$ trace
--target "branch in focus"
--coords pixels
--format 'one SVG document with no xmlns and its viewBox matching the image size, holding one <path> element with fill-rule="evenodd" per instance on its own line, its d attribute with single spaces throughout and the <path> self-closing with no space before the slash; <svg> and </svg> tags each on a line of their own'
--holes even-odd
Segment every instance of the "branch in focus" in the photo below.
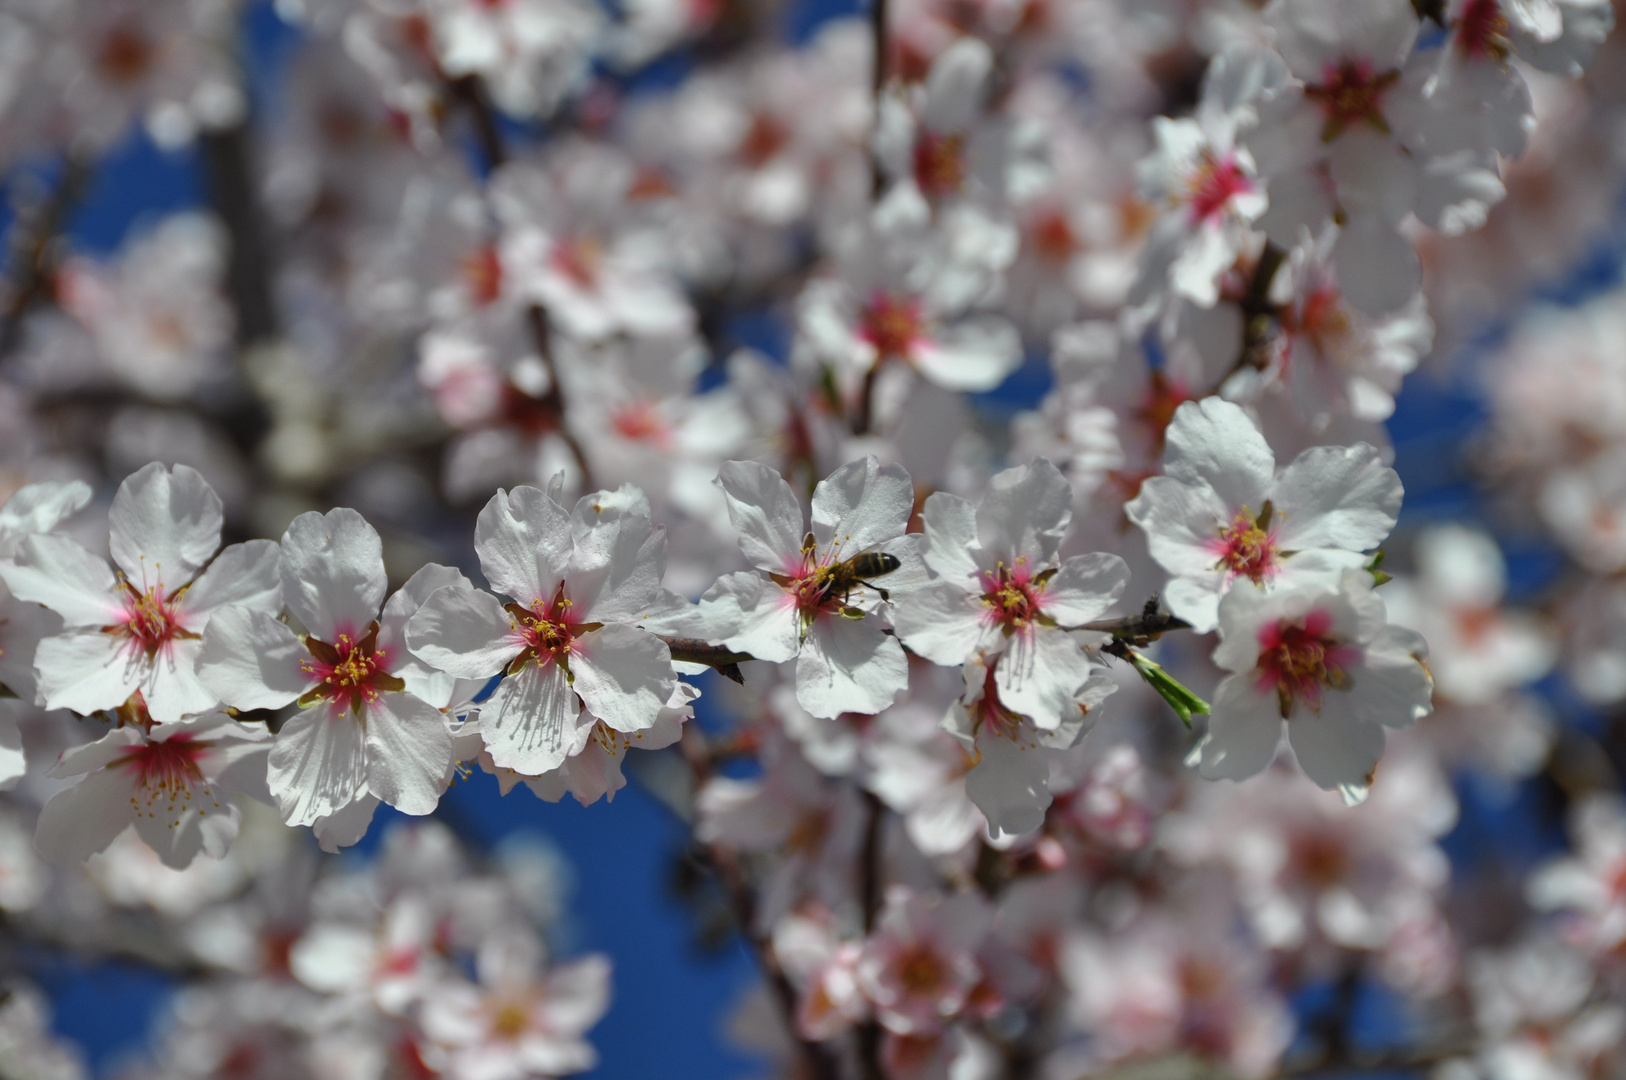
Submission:
<svg viewBox="0 0 1626 1080">
<path fill-rule="evenodd" d="M 723 646 L 710 644 L 699 638 L 657 635 L 668 647 L 673 661 L 701 664 L 714 668 L 719 674 L 743 686 L 744 680 L 738 664 L 757 659 L 749 653 L 733 651 Z"/>
</svg>

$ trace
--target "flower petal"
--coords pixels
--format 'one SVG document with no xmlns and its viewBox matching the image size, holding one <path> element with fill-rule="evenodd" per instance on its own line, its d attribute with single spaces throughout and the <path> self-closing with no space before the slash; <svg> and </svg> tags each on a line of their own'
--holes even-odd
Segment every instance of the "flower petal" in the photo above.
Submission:
<svg viewBox="0 0 1626 1080">
<path fill-rule="evenodd" d="M 41 642 L 34 658 L 39 690 L 48 709 L 65 708 L 84 715 L 121 706 L 141 684 L 147 673 L 146 658 L 125 639 L 96 630 L 72 630 Z"/>
<path fill-rule="evenodd" d="M 282 573 L 284 602 L 311 635 L 331 643 L 342 633 L 359 639 L 379 613 L 387 588 L 380 537 L 374 528 L 354 509 L 340 507 L 323 514 L 312 511 L 295 518 L 282 539 Z"/>
<path fill-rule="evenodd" d="M 31 535 L 20 541 L 13 562 L 0 561 L 0 577 L 17 599 L 43 605 L 58 613 L 67 625 L 97 627 L 118 621 L 124 609 L 115 593 L 116 578 L 107 563 L 67 537 L 52 535 Z"/>
<path fill-rule="evenodd" d="M 831 548 L 838 559 L 848 558 L 881 545 L 904 534 L 914 507 L 914 488 L 908 472 L 898 464 L 881 465 L 874 455 L 861 460 L 847 463 L 816 486 L 812 499 L 812 531 L 821 549 Z"/>
<path fill-rule="evenodd" d="M 524 648 L 514 635 L 513 620 L 495 596 L 471 587 L 452 586 L 439 589 L 411 616 L 406 625 L 406 642 L 412 653 L 430 666 L 459 678 L 485 680 L 497 674 Z"/>
<path fill-rule="evenodd" d="M 305 646 L 288 626 L 264 611 L 228 606 L 211 617 L 197 661 L 197 673 L 205 685 L 227 704 L 238 709 L 276 709 L 291 703 L 313 685 L 315 679 L 300 666 L 310 656 Z"/>
<path fill-rule="evenodd" d="M 237 605 L 277 615 L 282 607 L 282 584 L 280 570 L 280 548 L 274 541 L 255 540 L 227 547 L 188 589 L 178 604 L 181 623 L 190 631 L 201 632 L 214 612 L 225 605 Z"/>
<path fill-rule="evenodd" d="M 1033 743 L 1025 743 L 985 729 L 978 734 L 975 745 L 980 758 L 965 778 L 966 794 L 986 818 L 990 836 L 996 839 L 1025 836 L 1034 832 L 1041 826 L 1052 799 L 1048 786 L 1049 766 L 1046 753 Z"/>
<path fill-rule="evenodd" d="M 433 812 L 449 779 L 452 756 L 452 740 L 442 713 L 410 694 L 386 692 L 367 707 L 366 740 L 366 771 L 368 792 L 406 814 L 420 816 Z"/>
<path fill-rule="evenodd" d="M 521 486 L 509 492 L 498 491 L 482 509 L 476 525 L 475 546 L 483 572 L 493 589 L 526 605 L 537 599 L 550 601 L 562 576 L 572 546 L 570 514 L 538 487 Z"/>
<path fill-rule="evenodd" d="M 1073 490 L 1061 472 L 1047 459 L 1037 459 L 1027 465 L 1003 471 L 991 478 L 976 512 L 977 533 L 982 551 L 978 560 L 983 570 L 990 570 L 1000 561 L 1011 567 L 1022 558 L 1035 570 L 1051 565 L 1072 521 Z"/>
<path fill-rule="evenodd" d="M 60 864 L 81 861 L 104 849 L 134 820 L 133 781 L 121 771 L 100 769 L 89 774 L 80 783 L 56 793 L 41 811 L 36 825 L 35 846 L 49 861 Z"/>
<path fill-rule="evenodd" d="M 821 614 L 809 630 L 797 662 L 797 699 L 802 708 L 818 719 L 832 719 L 844 712 L 876 714 L 893 704 L 908 687 L 908 664 L 900 644 L 870 619 L 852 619 L 837 615 Z"/>
<path fill-rule="evenodd" d="M 1130 575 L 1127 564 L 1116 554 L 1092 553 L 1067 558 L 1045 587 L 1041 603 L 1042 611 L 1064 625 L 1075 626 L 1098 618 L 1116 603 L 1127 587 Z"/>
<path fill-rule="evenodd" d="M 622 732 L 640 731 L 653 725 L 673 694 L 676 679 L 667 645 L 653 634 L 612 622 L 577 639 L 571 662 L 573 687 L 591 713 L 608 726 Z"/>
<path fill-rule="evenodd" d="M 161 582 L 169 592 L 191 580 L 219 548 L 223 519 L 222 501 L 198 471 L 184 465 L 175 465 L 172 472 L 155 461 L 125 479 L 116 492 L 109 515 L 109 547 L 114 561 L 137 587 L 150 587 Z"/>
<path fill-rule="evenodd" d="M 288 825 L 312 825 L 317 819 L 331 816 L 365 793 L 367 757 L 363 727 L 355 717 L 323 705 L 302 711 L 288 720 L 277 734 L 268 758 L 267 783 Z"/>
<path fill-rule="evenodd" d="M 1079 693 L 1088 682 L 1095 668 L 1085 651 L 1065 632 L 1053 628 L 1031 626 L 1010 636 L 1009 644 L 998 660 L 995 674 L 1001 703 L 1030 719 L 1042 731 L 1054 730 L 1075 719 L 1080 713 Z"/>
<path fill-rule="evenodd" d="M 1241 780 L 1256 775 L 1270 765 L 1276 754 L 1280 742 L 1283 725 L 1275 695 L 1256 689 L 1248 675 L 1234 675 L 1222 681 L 1216 693 L 1209 725 L 1209 734 L 1202 747 L 1200 772 L 1204 778 Z"/>
<path fill-rule="evenodd" d="M 1186 483 L 1211 487 L 1230 511 L 1246 507 L 1258 513 L 1268 495 L 1274 475 L 1275 457 L 1250 415 L 1239 406 L 1216 397 L 1181 403 L 1166 433 L 1165 474 Z"/>
<path fill-rule="evenodd" d="M 744 571 L 720 577 L 700 600 L 701 617 L 709 628 L 708 640 L 720 642 L 731 649 L 747 652 L 757 659 L 773 662 L 784 662 L 796 656 L 800 644 L 799 621 L 793 598 L 784 589 L 756 572 Z"/>
<path fill-rule="evenodd" d="M 1281 519 L 1279 538 L 1283 549 L 1297 551 L 1322 547 L 1362 552 L 1377 547 L 1393 530 L 1403 498 L 1403 487 L 1397 472 L 1384 464 L 1380 452 L 1368 444 L 1345 447 L 1317 446 L 1309 448 L 1285 468 L 1272 489 L 1271 500 Z"/>
<path fill-rule="evenodd" d="M 746 558 L 755 566 L 773 573 L 783 573 L 798 563 L 804 535 L 804 521 L 801 507 L 790 487 L 775 470 L 756 462 L 728 461 L 720 469 L 716 480 L 726 498 L 730 519 L 739 537 L 739 545 Z"/>
<path fill-rule="evenodd" d="M 558 767 L 573 750 L 579 750 L 586 737 L 577 738 L 580 704 L 559 664 L 550 662 L 544 665 L 528 664 L 520 671 L 504 678 L 480 712 L 480 733 L 495 765 L 534 777 Z"/>
<path fill-rule="evenodd" d="M 956 583 L 937 582 L 910 593 L 897 604 L 892 622 L 900 641 L 912 651 L 934 663 L 946 666 L 958 665 L 977 649 L 987 629 L 982 617 L 987 609 L 980 599 L 968 593 Z"/>
</svg>

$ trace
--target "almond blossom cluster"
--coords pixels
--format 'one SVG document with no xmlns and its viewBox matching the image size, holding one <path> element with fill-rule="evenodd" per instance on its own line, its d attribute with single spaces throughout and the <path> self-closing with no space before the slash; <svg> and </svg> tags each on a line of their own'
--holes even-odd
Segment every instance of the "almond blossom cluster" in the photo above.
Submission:
<svg viewBox="0 0 1626 1080">
<path fill-rule="evenodd" d="M 732 1026 L 767 1075 L 825 1080 L 991 1080 L 1198 1069 L 1240 1076 L 1431 1071 L 1432 1080 L 1600 1080 L 1626 1071 L 1621 953 L 1626 937 L 1626 726 L 1626 375 L 1622 295 L 1593 264 L 1626 262 L 1626 70 L 1611 0 L 880 0 L 862 7 L 657 0 L 21 0 L 0 4 L 0 171 L 9 240 L 0 304 L 0 1073 L 81 1078 L 87 1067 L 53 1032 L 32 966 L 70 952 L 158 969 L 177 989 L 123 1077 L 519 1080 L 593 1071 L 610 1040 L 611 958 L 570 948 L 559 859 L 517 826 L 532 796 L 602 818 L 630 785 L 672 813 L 696 933 L 738 935 L 762 978 Z M 90 242 L 86 225 L 133 153 L 196 172 L 201 197 L 156 202 L 119 243 Z M 1369 1012 L 1395 1017 L 1388 1041 L 1365 1045 Z M 645 1018 L 693 1007 L 679 986 Z M 1566 300 L 1519 312 L 1534 290 Z"/>
</svg>

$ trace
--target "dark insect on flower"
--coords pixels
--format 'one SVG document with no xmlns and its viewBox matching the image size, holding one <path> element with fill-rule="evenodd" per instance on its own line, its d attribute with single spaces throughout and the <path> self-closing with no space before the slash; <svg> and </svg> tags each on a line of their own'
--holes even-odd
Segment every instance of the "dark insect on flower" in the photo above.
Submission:
<svg viewBox="0 0 1626 1080">
<path fill-rule="evenodd" d="M 826 603 L 840 597 L 844 604 L 853 587 L 862 585 L 874 590 L 884 602 L 890 600 L 889 592 L 867 579 L 888 575 L 902 566 L 899 557 L 883 552 L 866 552 L 824 568 L 819 573 L 819 602 Z"/>
</svg>

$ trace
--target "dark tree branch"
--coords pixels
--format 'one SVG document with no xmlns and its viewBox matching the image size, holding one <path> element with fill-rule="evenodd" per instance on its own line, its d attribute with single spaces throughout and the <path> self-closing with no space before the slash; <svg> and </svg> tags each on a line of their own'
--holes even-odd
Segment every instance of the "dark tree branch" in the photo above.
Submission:
<svg viewBox="0 0 1626 1080">
<path fill-rule="evenodd" d="M 551 425 L 568 446 L 581 474 L 584 488 L 592 488 L 591 470 L 582 447 L 565 423 L 566 408 L 552 344 L 550 316 L 544 306 L 534 302 L 525 312 L 526 324 L 543 365 L 549 377 L 549 388 L 538 404 L 551 420 Z M 469 116 L 489 174 L 510 160 L 495 111 L 478 77 L 470 75 L 450 82 L 449 87 L 454 98 L 462 102 Z"/>
<path fill-rule="evenodd" d="M 280 328 L 275 306 L 273 279 L 274 261 L 255 178 L 250 124 L 246 121 L 225 130 L 206 132 L 199 139 L 208 177 L 211 206 L 227 230 L 230 241 L 225 285 L 236 312 L 236 340 L 241 349 L 276 338 Z"/>
<path fill-rule="evenodd" d="M 61 175 L 54 191 L 29 219 L 20 218 L 14 225 L 11 259 L 8 272 L 11 288 L 0 316 L 0 361 L 9 355 L 20 344 L 23 320 L 28 311 L 49 293 L 53 263 L 53 242 L 62 230 L 69 215 L 80 199 L 91 175 L 91 166 L 81 159 L 70 156 L 64 160 Z"/>
</svg>

